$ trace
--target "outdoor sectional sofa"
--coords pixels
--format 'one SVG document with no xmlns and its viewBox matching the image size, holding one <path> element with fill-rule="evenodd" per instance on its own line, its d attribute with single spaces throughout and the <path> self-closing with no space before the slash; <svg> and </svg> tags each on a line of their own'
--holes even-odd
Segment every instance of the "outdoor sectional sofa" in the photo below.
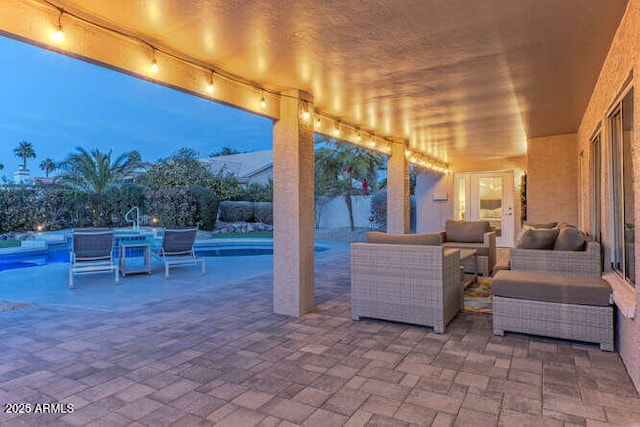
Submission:
<svg viewBox="0 0 640 427">
<path fill-rule="evenodd" d="M 352 243 L 351 248 L 351 287 L 352 319 L 357 320 L 363 317 L 381 319 L 428 326 L 432 326 L 435 333 L 444 333 L 446 326 L 463 307 L 463 290 L 460 271 L 460 250 L 441 246 L 440 233 L 407 234 L 409 235 L 370 232 L 367 237 L 368 243 Z"/>
<path fill-rule="evenodd" d="M 579 235 L 576 228 L 562 234 L 571 235 L 571 240 L 578 243 L 574 250 L 553 250 L 558 246 L 551 242 L 549 249 L 515 248 L 511 250 L 511 269 L 497 272 L 492 283 L 493 301 L 493 334 L 502 336 L 505 331 L 509 331 L 581 341 L 598 343 L 603 350 L 613 351 L 614 343 L 614 321 L 610 287 L 601 277 L 600 243 L 588 240 L 581 243 L 574 237 Z M 553 237 L 554 232 L 547 233 Z"/>
</svg>

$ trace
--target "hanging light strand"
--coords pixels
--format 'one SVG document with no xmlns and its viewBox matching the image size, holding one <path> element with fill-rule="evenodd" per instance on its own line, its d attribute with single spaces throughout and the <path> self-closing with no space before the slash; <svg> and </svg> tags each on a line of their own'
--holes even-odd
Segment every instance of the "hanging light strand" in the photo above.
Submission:
<svg viewBox="0 0 640 427">
<path fill-rule="evenodd" d="M 172 59 L 189 66 L 203 70 L 207 75 L 204 88 L 207 93 L 211 94 L 215 91 L 214 78 L 227 80 L 242 85 L 256 88 L 259 92 L 259 107 L 264 111 L 267 107 L 267 100 L 264 94 L 269 94 L 279 98 L 291 98 L 301 101 L 303 106 L 301 117 L 307 121 L 311 116 L 310 103 L 295 96 L 266 88 L 254 81 L 250 80 L 216 67 L 215 72 L 210 64 L 201 64 L 185 58 L 170 51 L 154 45 L 145 39 L 105 25 L 94 22 L 88 19 L 65 10 L 50 0 L 39 0 L 58 11 L 57 29 L 51 36 L 56 43 L 64 43 L 65 37 L 61 23 L 62 15 L 64 14 L 75 20 L 126 39 L 146 46 L 152 50 L 152 57 L 151 70 L 154 74 L 159 72 L 157 57 L 159 53 L 165 58 Z M 362 130 L 356 126 L 348 124 L 336 118 L 331 117 L 318 110 L 314 110 L 316 131 L 323 129 L 323 121 L 327 122 L 328 126 L 324 127 L 326 133 L 331 131 L 331 123 L 334 123 L 333 136 L 342 135 L 342 139 L 352 142 L 357 145 L 372 149 L 387 154 L 391 153 L 391 142 L 382 137 L 376 136 L 373 131 Z M 449 165 L 421 154 L 415 154 L 411 157 L 416 162 L 418 167 L 423 167 L 444 173 L 449 170 Z M 345 136 L 343 130 L 348 131 Z"/>
</svg>

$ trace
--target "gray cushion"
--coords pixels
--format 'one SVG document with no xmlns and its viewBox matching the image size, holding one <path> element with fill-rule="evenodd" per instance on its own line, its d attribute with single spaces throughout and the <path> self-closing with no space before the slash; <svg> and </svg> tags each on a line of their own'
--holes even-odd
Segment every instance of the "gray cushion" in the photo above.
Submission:
<svg viewBox="0 0 640 427">
<path fill-rule="evenodd" d="M 498 271 L 494 278 L 492 284 L 492 292 L 494 296 L 530 300 L 582 305 L 608 306 L 610 302 L 611 289 L 608 283 L 596 276 L 580 276 L 551 273 L 531 272 L 508 270 Z"/>
<path fill-rule="evenodd" d="M 445 240 L 448 242 L 456 242 L 479 243 L 483 242 L 485 233 L 490 231 L 490 225 L 488 221 L 459 221 L 447 220 L 445 228 L 446 236 Z"/>
<path fill-rule="evenodd" d="M 520 249 L 531 249 L 552 250 L 559 233 L 558 229 L 529 229 L 524 232 L 520 239 L 516 244 L 515 248 Z"/>
<path fill-rule="evenodd" d="M 406 234 L 398 234 L 378 232 L 368 232 L 366 236 L 367 243 L 397 244 L 416 245 L 423 245 L 438 246 L 442 244 L 442 238 L 440 233 L 428 233 Z"/>
<path fill-rule="evenodd" d="M 551 229 L 556 227 L 558 223 L 557 222 L 543 223 L 532 223 L 525 221 L 524 224 L 525 228 L 544 229 Z"/>
<path fill-rule="evenodd" d="M 579 229 L 567 226 L 560 229 L 559 233 L 554 246 L 554 250 L 573 251 L 583 251 L 585 247 L 585 238 L 583 234 Z"/>
<path fill-rule="evenodd" d="M 479 243 L 475 243 L 453 242 L 444 242 L 442 245 L 448 248 L 467 249 L 472 249 L 476 250 L 476 255 L 481 256 L 489 256 L 489 247 Z"/>
</svg>

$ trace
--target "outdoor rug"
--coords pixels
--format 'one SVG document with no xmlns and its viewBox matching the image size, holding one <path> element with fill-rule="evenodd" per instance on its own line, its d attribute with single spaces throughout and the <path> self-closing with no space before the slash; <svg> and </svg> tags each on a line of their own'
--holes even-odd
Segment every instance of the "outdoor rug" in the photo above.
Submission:
<svg viewBox="0 0 640 427">
<path fill-rule="evenodd" d="M 465 286 L 464 297 L 464 310 L 467 312 L 483 313 L 492 314 L 492 305 L 491 278 L 487 278 L 479 277 L 477 280 Z"/>
</svg>

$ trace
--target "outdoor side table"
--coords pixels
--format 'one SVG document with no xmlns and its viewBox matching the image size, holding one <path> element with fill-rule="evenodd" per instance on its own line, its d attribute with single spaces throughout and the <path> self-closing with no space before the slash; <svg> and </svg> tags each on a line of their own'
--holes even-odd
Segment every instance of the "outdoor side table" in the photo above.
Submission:
<svg viewBox="0 0 640 427">
<path fill-rule="evenodd" d="M 119 262 L 120 272 L 123 277 L 128 274 L 143 273 L 151 274 L 151 256 L 152 254 L 151 243 L 121 243 L 119 247 Z"/>
</svg>

